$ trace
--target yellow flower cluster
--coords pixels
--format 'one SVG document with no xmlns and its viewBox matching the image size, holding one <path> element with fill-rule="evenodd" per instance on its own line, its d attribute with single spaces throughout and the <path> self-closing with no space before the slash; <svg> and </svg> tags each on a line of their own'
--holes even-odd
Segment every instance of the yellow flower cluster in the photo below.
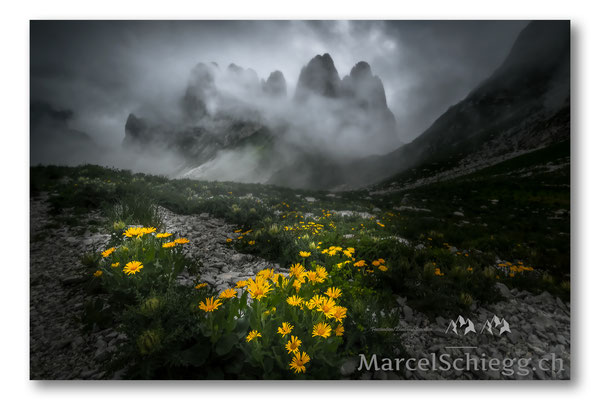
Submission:
<svg viewBox="0 0 600 400">
<path fill-rule="evenodd" d="M 222 300 L 236 297 L 238 293 L 236 289 L 246 290 L 251 299 L 269 304 L 268 300 L 272 295 L 277 296 L 283 293 L 286 299 L 283 307 L 275 308 L 272 304 L 266 309 L 261 309 L 259 303 L 255 303 L 261 312 L 263 321 L 271 315 L 276 319 L 280 315 L 278 309 L 289 305 L 295 309 L 294 313 L 301 312 L 310 313 L 309 320 L 314 321 L 306 334 L 321 340 L 345 335 L 343 325 L 348 310 L 337 302 L 342 298 L 342 290 L 334 286 L 323 288 L 321 293 L 315 291 L 319 284 L 325 283 L 330 278 L 330 274 L 324 266 L 312 264 L 314 269 L 305 269 L 305 260 L 301 263 L 292 264 L 289 269 L 288 277 L 278 273 L 272 268 L 267 268 L 260 271 L 254 277 L 236 282 L 235 287 L 226 289 L 219 294 L 217 300 L 213 297 L 208 297 L 197 306 L 208 313 L 216 311 L 223 304 Z M 292 357 L 288 367 L 295 373 L 305 373 L 311 356 L 301 350 L 302 342 L 296 328 L 290 322 L 284 321 L 277 326 L 276 332 L 283 340 L 281 344 Z M 258 329 L 251 329 L 246 335 L 246 343 L 255 342 L 263 336 Z M 312 293 L 310 298 L 295 294 L 289 294 L 289 289 L 296 289 L 297 294 L 304 284 L 310 285 L 310 289 L 302 292 Z M 307 258 L 311 256 L 311 251 L 301 251 L 300 257 Z M 342 252 L 343 248 L 336 248 L 336 252 Z M 271 340 L 272 335 L 266 335 L 267 340 Z M 204 287 L 205 284 L 198 284 L 197 288 Z M 354 249 L 347 250 L 354 253 Z"/>
<path fill-rule="evenodd" d="M 385 272 L 389 269 L 388 268 L 385 264 L 385 260 L 381 258 L 378 259 L 371 262 L 374 267 L 377 267 L 380 271 Z"/>
<path fill-rule="evenodd" d="M 335 256 L 338 252 L 342 252 L 343 248 L 339 246 L 331 246 L 327 249 L 322 250 L 322 254 L 326 254 L 330 256 Z"/>
<path fill-rule="evenodd" d="M 287 225 L 283 227 L 285 231 L 296 232 L 307 232 L 313 235 L 317 235 L 321 233 L 324 229 L 324 225 L 311 221 L 308 222 L 300 221 L 298 223 L 290 226 Z"/>
<path fill-rule="evenodd" d="M 125 236 L 130 238 L 135 236 L 136 237 L 142 237 L 143 235 L 152 233 L 156 232 L 156 228 L 152 227 L 130 227 L 122 234 Z"/>
<path fill-rule="evenodd" d="M 162 244 L 162 247 L 165 248 L 172 248 L 176 246 L 178 244 L 184 244 L 189 243 L 189 240 L 186 238 L 178 238 L 170 242 L 166 242 Z"/>
</svg>

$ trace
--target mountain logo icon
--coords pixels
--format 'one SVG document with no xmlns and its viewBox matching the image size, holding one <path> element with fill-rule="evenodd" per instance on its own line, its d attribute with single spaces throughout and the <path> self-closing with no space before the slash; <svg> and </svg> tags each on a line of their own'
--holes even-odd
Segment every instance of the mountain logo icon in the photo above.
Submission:
<svg viewBox="0 0 600 400">
<path fill-rule="evenodd" d="M 479 334 L 486 332 L 490 334 L 494 335 L 494 331 L 498 330 L 498 336 L 500 336 L 506 332 L 511 333 L 510 326 L 508 322 L 504 318 L 500 319 L 495 314 L 492 319 L 485 322 Z"/>
<path fill-rule="evenodd" d="M 470 319 L 466 319 L 460 316 L 454 321 L 451 320 L 445 332 L 445 333 L 452 332 L 457 335 L 461 335 L 460 330 L 462 330 L 462 335 L 464 336 L 471 332 L 476 333 L 475 327 L 473 323 Z"/>
</svg>

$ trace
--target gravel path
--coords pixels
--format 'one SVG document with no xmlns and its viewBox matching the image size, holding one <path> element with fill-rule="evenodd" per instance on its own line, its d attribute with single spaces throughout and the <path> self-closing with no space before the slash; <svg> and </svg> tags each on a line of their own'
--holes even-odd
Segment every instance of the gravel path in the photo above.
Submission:
<svg viewBox="0 0 600 400">
<path fill-rule="evenodd" d="M 81 257 L 85 252 L 103 245 L 109 236 L 86 233 L 79 235 L 67 227 L 53 228 L 48 226 L 52 221 L 49 216 L 46 196 L 30 200 L 30 379 L 71 379 L 100 378 L 104 375 L 98 371 L 95 357 L 95 335 L 85 338 L 81 333 L 81 326 L 76 317 L 80 315 L 83 308 L 84 292 L 79 284 L 82 271 Z M 98 219 L 98 215 L 92 215 L 88 218 Z"/>
</svg>

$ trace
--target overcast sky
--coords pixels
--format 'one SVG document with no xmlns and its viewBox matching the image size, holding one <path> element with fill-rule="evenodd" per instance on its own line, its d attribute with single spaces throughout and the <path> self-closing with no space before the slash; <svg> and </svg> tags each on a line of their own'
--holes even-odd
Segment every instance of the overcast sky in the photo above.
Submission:
<svg viewBox="0 0 600 400">
<path fill-rule="evenodd" d="M 408 142 L 421 133 L 450 106 L 463 98 L 501 63 L 526 21 L 170 21 L 32 21 L 31 26 L 31 99 L 50 102 L 54 107 L 73 110 L 72 128 L 86 132 L 99 142 L 112 146 L 119 145 L 124 136 L 124 127 L 128 114 L 153 107 L 174 107 L 183 94 L 190 71 L 196 63 L 214 61 L 223 67 L 233 63 L 254 69 L 265 80 L 274 69 L 282 71 L 288 83 L 288 94 L 293 94 L 300 69 L 316 54 L 330 53 L 342 78 L 359 61 L 367 61 L 384 83 L 389 106 L 397 118 L 402 141 Z"/>
</svg>

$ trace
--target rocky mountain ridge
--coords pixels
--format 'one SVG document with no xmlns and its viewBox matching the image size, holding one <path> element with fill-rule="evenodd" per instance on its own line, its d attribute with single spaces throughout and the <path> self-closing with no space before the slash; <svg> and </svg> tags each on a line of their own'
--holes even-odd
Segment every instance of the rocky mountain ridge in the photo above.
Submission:
<svg viewBox="0 0 600 400">
<path fill-rule="evenodd" d="M 124 147 L 141 149 L 152 148 L 172 152 L 185 161 L 185 168 L 175 173 L 198 179 L 227 179 L 284 184 L 289 179 L 278 179 L 297 162 L 309 156 L 323 159 L 340 157 L 339 142 L 364 141 L 364 135 L 370 136 L 371 150 L 359 148 L 359 154 L 398 145 L 395 117 L 388 107 L 382 80 L 373 74 L 368 63 L 362 61 L 356 64 L 348 75 L 341 80 L 330 54 L 315 56 L 302 70 L 293 96 L 288 99 L 286 79 L 281 71 L 273 71 L 266 80 L 260 80 L 255 71 L 230 64 L 224 71 L 215 63 L 198 63 L 191 72 L 189 82 L 180 102 L 180 119 L 167 123 L 131 113 L 125 125 Z M 224 158 L 229 158 L 232 152 L 236 154 L 233 158 L 238 160 L 252 158 L 247 164 L 232 166 L 236 170 L 253 171 L 243 177 L 223 170 Z M 302 181 L 297 186 L 310 186 L 310 182 Z M 276 165 L 271 159 L 282 161 Z"/>
</svg>

